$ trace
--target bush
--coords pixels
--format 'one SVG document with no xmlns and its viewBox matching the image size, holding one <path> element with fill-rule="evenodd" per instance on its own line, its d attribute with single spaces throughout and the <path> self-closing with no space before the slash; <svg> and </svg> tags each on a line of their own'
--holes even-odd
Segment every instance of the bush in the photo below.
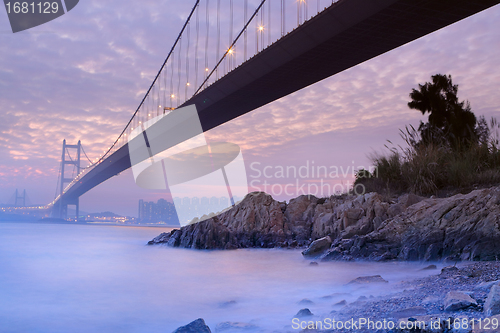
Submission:
<svg viewBox="0 0 500 333">
<path fill-rule="evenodd" d="M 461 192 L 470 190 L 476 187 L 500 184 L 500 167 L 499 132 L 500 126 L 494 117 L 488 125 L 488 137 L 462 149 L 452 149 L 448 146 L 431 144 L 425 145 L 420 144 L 419 132 L 412 127 L 406 127 L 404 131 L 400 131 L 402 137 L 407 143 L 406 147 L 387 147 L 391 152 L 387 155 L 372 155 L 371 159 L 376 169 L 376 175 L 371 174 L 367 171 L 361 169 L 356 176 L 355 185 L 363 184 L 368 192 L 374 191 L 384 193 L 394 193 L 411 192 L 421 195 L 441 194 L 439 192 Z"/>
</svg>

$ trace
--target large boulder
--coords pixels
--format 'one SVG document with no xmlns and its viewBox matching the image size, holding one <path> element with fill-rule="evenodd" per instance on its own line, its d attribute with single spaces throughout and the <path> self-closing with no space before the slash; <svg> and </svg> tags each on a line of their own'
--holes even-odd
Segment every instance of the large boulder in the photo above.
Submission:
<svg viewBox="0 0 500 333">
<path fill-rule="evenodd" d="M 311 229 L 312 229 L 314 213 L 318 200 L 315 196 L 309 195 L 302 195 L 296 198 L 291 199 L 286 208 L 285 213 L 285 219 L 284 230 L 288 237 L 294 239 L 303 244 L 307 243 L 311 236 Z"/>
<path fill-rule="evenodd" d="M 301 318 L 306 317 L 313 316 L 313 314 L 308 308 L 304 308 L 300 310 L 299 310 L 297 314 L 296 313 L 295 318 Z"/>
<path fill-rule="evenodd" d="M 212 217 L 204 221 L 188 225 L 178 230 L 174 230 L 169 233 L 162 233 L 147 244 L 164 244 L 169 246 L 198 249 L 229 249 L 253 247 L 271 248 L 283 245 L 286 240 L 284 229 L 284 215 L 282 209 L 282 204 L 263 192 L 255 192 L 246 196 L 244 200 L 233 208 L 217 216 Z"/>
<path fill-rule="evenodd" d="M 500 284 L 497 284 L 492 286 L 489 293 L 485 303 L 484 306 L 484 310 L 488 316 L 492 316 L 500 314 Z"/>
<path fill-rule="evenodd" d="M 466 309 L 470 307 L 474 307 L 477 306 L 477 302 L 472 298 L 468 295 L 462 292 L 456 291 L 451 291 L 447 293 L 444 302 L 444 310 L 451 312 Z"/>
<path fill-rule="evenodd" d="M 200 318 L 184 326 L 180 327 L 173 332 L 174 333 L 211 333 L 211 329 L 207 326 L 202 318 Z"/>
<path fill-rule="evenodd" d="M 350 281 L 348 284 L 362 284 L 381 283 L 388 283 L 388 281 L 384 279 L 379 275 L 375 275 L 373 276 L 364 276 L 356 278 Z"/>
<path fill-rule="evenodd" d="M 331 237 L 327 236 L 316 240 L 312 242 L 310 246 L 305 250 L 301 253 L 306 257 L 313 257 L 319 255 L 323 253 L 328 249 L 329 249 L 332 243 Z"/>
</svg>

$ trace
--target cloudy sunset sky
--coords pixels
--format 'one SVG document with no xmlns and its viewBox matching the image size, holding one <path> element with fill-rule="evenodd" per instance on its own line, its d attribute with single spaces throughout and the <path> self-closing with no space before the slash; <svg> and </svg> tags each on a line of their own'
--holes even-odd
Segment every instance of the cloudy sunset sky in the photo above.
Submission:
<svg viewBox="0 0 500 333">
<path fill-rule="evenodd" d="M 8 203 L 16 189 L 26 189 L 32 204 L 47 204 L 55 198 L 63 138 L 73 145 L 80 139 L 91 160 L 100 155 L 116 138 L 128 121 L 154 78 L 195 1 L 164 0 L 150 1 L 111 0 L 107 1 L 82 0 L 72 11 L 53 21 L 26 31 L 12 34 L 5 10 L 0 9 L 0 204 Z M 207 133 L 209 140 L 223 139 L 242 146 L 249 177 L 254 176 L 249 164 L 257 162 L 262 166 L 300 166 L 313 161 L 318 165 L 351 167 L 370 164 L 368 154 L 383 151 L 387 140 L 400 144 L 399 129 L 410 124 L 416 127 L 425 118 L 418 111 L 407 109 L 409 91 L 436 73 L 450 74 L 459 86 L 459 98 L 469 100 L 475 115 L 489 118 L 500 115 L 500 5 L 489 9 L 269 104 Z M 127 171 L 96 187 L 81 198 L 81 209 L 87 212 L 112 211 L 119 214 L 136 216 L 138 199 L 156 200 L 166 194 L 136 187 L 131 171 Z"/>
</svg>

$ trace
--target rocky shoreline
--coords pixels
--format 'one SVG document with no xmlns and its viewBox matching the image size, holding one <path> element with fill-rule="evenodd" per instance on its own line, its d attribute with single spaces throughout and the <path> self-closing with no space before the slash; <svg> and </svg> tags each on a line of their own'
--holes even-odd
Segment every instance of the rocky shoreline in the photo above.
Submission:
<svg viewBox="0 0 500 333">
<path fill-rule="evenodd" d="M 440 274 L 435 265 L 430 265 L 438 274 L 410 281 L 405 281 L 394 287 L 396 291 L 388 295 L 375 297 L 369 294 L 354 299 L 339 295 L 329 295 L 332 304 L 321 314 L 314 314 L 307 308 L 298 309 L 294 319 L 301 323 L 315 323 L 327 320 L 347 321 L 354 318 L 364 318 L 374 322 L 383 320 L 409 324 L 424 323 L 425 329 L 416 330 L 392 329 L 356 329 L 360 332 L 500 332 L 500 326 L 500 209 L 500 187 L 496 186 L 446 198 L 426 198 L 410 194 L 388 199 L 378 193 L 368 193 L 361 196 L 334 196 L 327 198 L 317 198 L 313 196 L 300 196 L 287 203 L 274 200 L 270 195 L 260 192 L 251 193 L 237 206 L 207 220 L 159 235 L 147 244 L 196 249 L 281 248 L 304 248 L 303 256 L 311 260 L 313 265 L 322 265 L 322 261 L 341 260 L 453 262 L 453 266 L 444 267 Z M 215 332 L 268 332 L 250 324 L 226 322 L 216 326 Z M 199 332 L 212 332 L 201 318 L 179 329 L 174 333 Z M 386 282 L 382 276 L 360 278 L 352 282 L 361 288 Z M 280 332 L 334 332 L 328 329 L 310 328 L 303 330 L 291 326 Z M 352 332 L 352 329 L 336 329 L 335 332 Z M 486 320 L 490 325 L 484 328 Z"/>
<path fill-rule="evenodd" d="M 275 201 L 270 195 L 260 192 L 251 193 L 234 208 L 201 222 L 188 225 L 168 233 L 163 233 L 149 242 L 149 245 L 161 244 L 176 247 L 197 249 L 284 248 L 309 247 L 302 253 L 308 257 L 323 260 L 349 260 L 360 259 L 378 261 L 398 260 L 411 261 L 486 261 L 497 260 L 500 256 L 500 187 L 496 186 L 446 198 L 424 198 L 410 193 L 390 199 L 373 192 L 358 196 L 334 196 L 325 198 L 303 195 L 286 202 Z"/>
<path fill-rule="evenodd" d="M 436 274 L 423 278 L 407 281 L 403 281 L 392 287 L 395 292 L 375 297 L 371 295 L 368 285 L 375 287 L 379 284 L 388 283 L 380 276 L 360 277 L 348 283 L 367 293 L 354 300 L 345 301 L 352 295 L 346 293 L 323 296 L 331 302 L 325 307 L 325 314 L 314 314 L 307 308 L 302 308 L 295 315 L 289 314 L 295 319 L 290 326 L 274 333 L 308 332 L 413 332 L 432 332 L 436 333 L 455 332 L 491 333 L 500 331 L 500 262 L 477 262 L 445 267 L 440 272 L 433 264 L 427 268 L 436 270 Z M 223 322 L 215 326 L 215 332 L 269 332 L 262 328 L 256 327 L 249 323 Z M 371 323 L 385 322 L 386 328 L 374 329 L 360 326 L 356 329 L 329 329 L 332 321 L 347 323 L 353 320 L 358 322 L 362 318 Z M 173 333 L 212 332 L 201 318 L 177 330 Z M 301 304 L 314 303 L 310 300 L 303 300 Z M 419 327 L 419 329 L 404 329 L 400 327 Z M 394 328 L 390 328 L 389 322 L 394 323 Z"/>
</svg>

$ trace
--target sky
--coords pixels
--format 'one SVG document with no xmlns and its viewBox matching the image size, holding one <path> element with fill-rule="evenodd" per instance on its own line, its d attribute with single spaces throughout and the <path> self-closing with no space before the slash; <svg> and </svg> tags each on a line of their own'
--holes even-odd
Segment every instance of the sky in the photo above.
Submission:
<svg viewBox="0 0 500 333">
<path fill-rule="evenodd" d="M 49 23 L 15 34 L 11 32 L 6 12 L 0 9 L 0 204 L 9 203 L 16 189 L 26 190 L 32 204 L 47 204 L 55 198 L 63 138 L 73 145 L 80 139 L 87 154 L 93 160 L 114 141 L 137 107 L 171 47 L 192 6 L 192 2 L 180 1 L 82 0 L 72 11 Z M 346 186 L 353 177 L 347 173 L 360 166 L 370 167 L 370 157 L 374 152 L 387 153 L 388 139 L 394 144 L 403 144 L 398 131 L 411 124 L 416 127 L 426 119 L 420 112 L 407 108 L 409 91 L 435 74 L 450 74 L 459 86 L 459 98 L 469 100 L 474 114 L 488 118 L 500 117 L 500 7 L 498 5 L 368 61 L 260 108 L 206 133 L 208 141 L 226 140 L 239 145 L 243 152 L 251 191 L 261 189 L 264 179 L 273 184 L 296 183 L 290 178 L 256 176 L 268 165 L 268 171 L 277 171 L 279 167 L 312 165 L 342 168 L 347 175 L 329 180 Z M 157 200 L 168 195 L 162 191 L 142 189 L 136 185 L 130 169 L 96 187 L 81 197 L 81 210 L 88 212 L 112 211 L 119 214 L 136 216 L 138 200 Z M 311 176 L 300 180 L 306 184 L 319 180 Z M 294 197 L 273 193 L 276 198 L 282 200 Z"/>
</svg>

